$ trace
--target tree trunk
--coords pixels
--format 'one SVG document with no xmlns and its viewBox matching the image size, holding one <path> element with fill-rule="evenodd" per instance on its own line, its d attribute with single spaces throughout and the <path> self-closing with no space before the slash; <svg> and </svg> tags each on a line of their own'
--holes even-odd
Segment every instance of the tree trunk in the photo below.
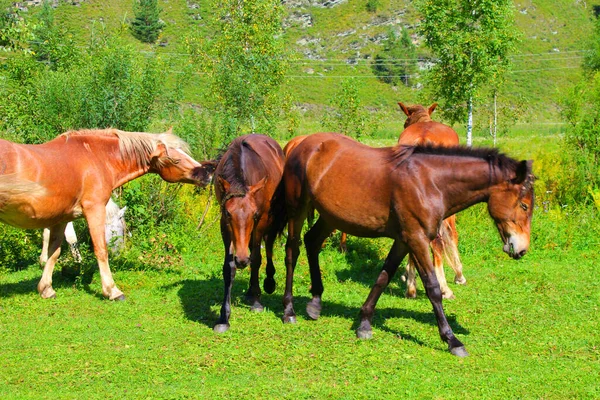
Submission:
<svg viewBox="0 0 600 400">
<path fill-rule="evenodd" d="M 467 146 L 472 146 L 472 135 L 473 115 L 473 110 L 472 97 L 470 97 L 468 101 L 468 114 L 467 135 Z"/>
</svg>

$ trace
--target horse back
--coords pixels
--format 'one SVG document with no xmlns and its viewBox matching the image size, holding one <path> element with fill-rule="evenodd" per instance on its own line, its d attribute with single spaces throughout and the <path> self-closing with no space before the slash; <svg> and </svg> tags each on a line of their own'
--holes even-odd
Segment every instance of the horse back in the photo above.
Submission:
<svg viewBox="0 0 600 400">
<path fill-rule="evenodd" d="M 433 121 L 429 121 L 427 122 L 419 122 L 408 126 L 400 135 L 398 142 L 399 144 L 408 145 L 428 145 L 451 146 L 459 145 L 459 138 L 456 132 L 450 127 L 441 123 Z"/>
</svg>

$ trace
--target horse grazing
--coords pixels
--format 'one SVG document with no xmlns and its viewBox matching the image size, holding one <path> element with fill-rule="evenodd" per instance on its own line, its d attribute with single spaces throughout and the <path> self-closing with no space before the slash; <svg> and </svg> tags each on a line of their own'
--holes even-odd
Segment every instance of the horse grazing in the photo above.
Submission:
<svg viewBox="0 0 600 400">
<path fill-rule="evenodd" d="M 287 159 L 292 150 L 296 148 L 308 135 L 301 135 L 293 138 L 284 146 L 283 151 Z M 339 247 L 339 251 L 343 253 L 347 252 L 347 235 L 345 232 L 341 232 Z M 308 213 L 309 224 L 314 220 L 314 209 L 310 209 Z"/>
<path fill-rule="evenodd" d="M 451 127 L 432 120 L 431 115 L 437 106 L 436 102 L 428 108 L 418 105 L 407 106 L 400 102 L 398 104 L 407 117 L 403 130 L 399 137 L 398 144 L 403 145 L 426 145 L 459 146 L 459 138 L 457 134 Z M 443 268 L 444 257 L 455 272 L 454 283 L 465 284 L 466 280 L 463 275 L 461 262 L 458 251 L 458 234 L 456 228 L 456 216 L 452 215 L 444 220 L 437 236 L 431 243 L 435 273 L 441 288 L 443 298 L 454 298 L 454 294 L 447 284 Z M 402 277 L 406 280 L 406 297 L 412 298 L 416 297 L 416 270 L 414 258 L 410 255 L 406 270 L 406 275 Z"/>
<path fill-rule="evenodd" d="M 121 208 L 110 198 L 106 206 L 105 229 L 105 239 L 112 253 L 116 254 L 121 251 L 124 246 L 124 239 L 126 226 L 124 216 L 127 207 Z M 75 262 L 80 263 L 82 259 L 79 249 L 77 236 L 72 221 L 66 224 L 65 233 L 65 239 L 69 245 L 70 250 Z M 43 234 L 43 238 L 42 251 L 39 260 L 43 268 L 48 259 L 48 249 L 50 238 L 50 229 L 44 227 Z"/>
<path fill-rule="evenodd" d="M 404 257 L 411 252 L 436 318 L 441 338 L 447 343 L 451 353 L 458 356 L 469 355 L 463 345 L 454 335 L 444 313 L 441 292 L 433 267 L 428 244 L 435 238 L 444 219 L 476 203 L 487 202 L 489 214 L 495 222 L 507 254 L 517 260 L 528 251 L 534 198 L 532 167 L 531 161 L 516 161 L 492 149 L 398 146 L 385 148 L 371 148 L 340 134 L 323 133 L 312 135 L 299 144 L 286 161 L 283 177 L 289 229 L 286 245 L 286 286 L 283 301 L 284 309 L 283 322 L 295 322 L 292 291 L 293 275 L 299 253 L 301 231 L 309 204 L 313 205 L 319 213 L 319 219 L 304 237 L 310 271 L 312 300 L 307 304 L 307 313 L 313 320 L 320 316 L 323 287 L 318 259 L 321 245 L 335 227 L 358 237 L 391 237 L 394 242 L 375 284 L 361 309 L 357 337 L 372 338 L 372 319 L 377 301 L 393 277 Z"/>
<path fill-rule="evenodd" d="M 52 285 L 52 273 L 57 260 L 67 223 L 83 216 L 87 221 L 101 276 L 103 295 L 112 300 L 121 300 L 125 298 L 114 282 L 108 263 L 105 229 L 105 207 L 113 190 L 131 180 L 148 173 L 158 173 L 166 182 L 183 182 L 204 186 L 210 182 L 215 163 L 209 162 L 200 163 L 189 157 L 187 144 L 169 131 L 162 134 L 154 134 L 138 132 L 126 132 L 114 129 L 69 131 L 46 143 L 37 145 L 16 144 L 0 139 L 0 222 L 24 229 L 50 228 L 50 234 L 48 252 L 49 256 L 37 288 L 42 298 L 52 298 L 56 295 Z"/>
<path fill-rule="evenodd" d="M 254 311 L 262 311 L 264 306 L 260 303 L 259 270 L 262 262 L 261 253 L 261 244 L 264 239 L 267 260 L 266 277 L 263 284 L 265 292 L 272 294 L 275 289 L 273 254 L 273 244 L 278 234 L 282 233 L 286 222 L 284 215 L 283 187 L 280 185 L 285 159 L 281 148 L 275 140 L 263 135 L 253 134 L 235 138 L 220 158 L 215 173 L 216 178 L 215 193 L 221 209 L 221 217 L 220 224 L 225 253 L 223 268 L 224 288 L 224 297 L 218 321 L 213 330 L 220 333 L 229 330 L 231 292 L 237 268 L 242 269 L 249 265 L 251 269 L 250 284 L 245 296 Z"/>
</svg>

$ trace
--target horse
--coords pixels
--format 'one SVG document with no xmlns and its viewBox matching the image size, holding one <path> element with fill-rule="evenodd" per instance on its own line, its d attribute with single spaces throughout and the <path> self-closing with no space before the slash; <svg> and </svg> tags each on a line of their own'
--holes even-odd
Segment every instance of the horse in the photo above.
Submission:
<svg viewBox="0 0 600 400">
<path fill-rule="evenodd" d="M 22 229 L 50 228 L 50 234 L 48 252 L 49 256 L 37 289 L 42 298 L 53 298 L 57 295 L 52 287 L 52 272 L 61 250 L 61 245 L 67 223 L 81 217 L 86 219 L 100 271 L 103 295 L 110 300 L 124 300 L 125 296 L 114 282 L 108 263 L 105 229 L 105 207 L 114 189 L 146 173 L 157 173 L 166 182 L 181 182 L 204 186 L 210 182 L 215 165 L 211 161 L 199 163 L 190 156 L 187 144 L 169 131 L 161 134 L 138 132 L 127 132 L 115 129 L 67 131 L 49 142 L 36 145 L 18 144 L 0 139 L 0 222 Z"/>
<path fill-rule="evenodd" d="M 124 217 L 127 206 L 121 208 L 110 198 L 106 206 L 105 229 L 105 238 L 110 250 L 114 254 L 119 253 L 124 246 L 124 239 L 126 227 Z M 65 233 L 65 239 L 69 245 L 71 253 L 75 262 L 80 263 L 82 259 L 79 249 L 77 236 L 72 221 L 66 224 Z M 48 247 L 50 239 L 50 230 L 44 227 L 43 234 L 43 238 L 42 251 L 39 258 L 40 263 L 43 268 L 48 259 Z"/>
<path fill-rule="evenodd" d="M 293 138 L 284 146 L 283 151 L 286 158 L 288 157 L 292 150 L 296 148 L 308 135 L 300 135 Z M 345 232 L 341 232 L 339 247 L 339 251 L 344 254 L 347 250 L 347 235 Z M 309 224 L 314 220 L 314 209 L 311 209 L 308 213 Z"/>
<path fill-rule="evenodd" d="M 286 161 L 283 177 L 288 223 L 288 237 L 286 243 L 286 285 L 283 300 L 284 312 L 282 318 L 284 323 L 296 323 L 292 294 L 293 276 L 299 252 L 301 230 L 310 204 L 319 212 L 319 219 L 305 235 L 304 240 L 310 270 L 312 298 L 305 307 L 310 318 L 317 319 L 321 313 L 323 286 L 318 258 L 322 243 L 335 228 L 359 237 L 390 237 L 394 241 L 380 273 L 360 311 L 360 324 L 355 332 L 358 338 L 367 339 L 372 337 L 372 319 L 377 301 L 393 277 L 403 259 L 408 253 L 412 254 L 436 318 L 440 336 L 452 354 L 462 357 L 469 355 L 464 346 L 455 336 L 444 314 L 440 287 L 435 274 L 428 245 L 437 235 L 443 220 L 453 214 L 480 202 L 487 202 L 489 215 L 494 220 L 503 243 L 503 250 L 514 259 L 522 258 L 529 248 L 531 221 L 534 203 L 532 161 L 517 161 L 493 149 L 477 149 L 460 147 L 398 146 L 383 148 L 371 148 L 343 135 L 332 133 L 320 133 L 309 136 L 292 152 Z"/>
<path fill-rule="evenodd" d="M 459 138 L 457 134 L 451 127 L 432 120 L 431 115 L 437 107 L 437 103 L 432 104 L 429 108 L 419 105 L 406 106 L 400 101 L 398 104 L 407 117 L 404 128 L 399 137 L 398 144 L 403 145 L 426 145 L 459 146 Z M 454 283 L 465 284 L 466 280 L 462 272 L 462 265 L 458 251 L 458 234 L 456 228 L 456 216 L 453 215 L 444 220 L 437 236 L 431 243 L 435 271 L 442 293 L 443 298 L 454 298 L 454 294 L 447 283 L 443 268 L 444 257 L 455 272 Z M 416 298 L 416 284 L 415 261 L 410 256 L 406 269 L 406 273 L 403 277 L 406 282 L 406 298 Z"/>
<path fill-rule="evenodd" d="M 215 194 L 220 206 L 221 215 L 220 225 L 225 254 L 223 267 L 224 295 L 219 318 L 213 329 L 218 333 L 226 332 L 230 327 L 229 321 L 231 310 L 231 292 L 237 269 L 243 269 L 249 265 L 251 269 L 250 284 L 245 296 L 251 305 L 251 310 L 261 312 L 264 308 L 260 302 L 259 270 L 262 262 L 261 251 L 261 244 L 264 240 L 267 261 L 266 277 L 262 286 L 268 295 L 274 292 L 276 284 L 274 278 L 273 247 L 276 237 L 283 232 L 287 220 L 282 216 L 285 206 L 282 196 L 284 191 L 280 184 L 285 158 L 282 149 L 276 141 L 264 135 L 251 134 L 235 138 L 220 158 L 215 171 Z"/>
</svg>

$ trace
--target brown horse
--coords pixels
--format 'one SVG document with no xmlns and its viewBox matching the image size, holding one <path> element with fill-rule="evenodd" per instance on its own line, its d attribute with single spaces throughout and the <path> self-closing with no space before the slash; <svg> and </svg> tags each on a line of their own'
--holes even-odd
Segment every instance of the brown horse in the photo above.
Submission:
<svg viewBox="0 0 600 400">
<path fill-rule="evenodd" d="M 293 138 L 284 146 L 283 151 L 287 159 L 292 150 L 296 148 L 308 135 L 301 135 Z M 347 235 L 344 231 L 341 234 L 339 246 L 339 251 L 343 253 L 347 252 Z M 308 213 L 309 224 L 314 220 L 314 209 L 310 209 Z"/>
<path fill-rule="evenodd" d="M 530 227 L 534 201 L 533 178 L 530 161 L 517 161 L 490 149 L 397 146 L 385 148 L 371 148 L 340 134 L 323 133 L 312 135 L 299 144 L 286 161 L 283 177 L 289 229 L 286 245 L 286 286 L 283 301 L 284 307 L 283 322 L 295 322 L 292 291 L 293 275 L 299 253 L 300 237 L 308 206 L 312 204 L 320 214 L 319 219 L 304 237 L 311 278 L 312 299 L 307 305 L 307 313 L 313 320 L 320 316 L 323 287 L 318 259 L 321 245 L 335 227 L 358 237 L 391 237 L 394 242 L 377 280 L 360 312 L 360 325 L 357 330 L 358 338 L 370 338 L 372 333 L 371 323 L 377 301 L 389 283 L 406 254 L 412 253 L 427 295 L 432 303 L 441 338 L 447 343 L 452 354 L 459 356 L 469 355 L 462 343 L 455 337 L 443 311 L 441 291 L 433 269 L 429 244 L 436 236 L 443 220 L 453 214 L 479 202 L 487 202 L 489 214 L 495 222 L 503 242 L 505 252 L 515 259 L 522 257 L 529 247 Z"/>
<path fill-rule="evenodd" d="M 263 307 L 260 302 L 259 271 L 262 262 L 261 253 L 261 244 L 264 239 L 267 259 L 266 272 L 267 276 L 264 281 L 264 291 L 270 294 L 275 291 L 275 270 L 272 259 L 274 241 L 278 234 L 282 233 L 287 219 L 281 215 L 285 210 L 285 204 L 282 197 L 284 188 L 280 185 L 285 159 L 281 148 L 276 141 L 264 135 L 253 134 L 236 138 L 229 146 L 220 159 L 215 172 L 217 180 L 215 187 L 215 192 L 221 208 L 221 233 L 225 249 L 225 255 L 223 267 L 224 289 L 224 297 L 219 319 L 214 327 L 214 332 L 226 332 L 229 328 L 231 291 L 237 268 L 244 269 L 249 263 L 251 267 L 250 285 L 246 293 L 246 297 L 254 311 L 262 311 Z"/>
<path fill-rule="evenodd" d="M 67 223 L 82 216 L 86 218 L 98 263 L 101 276 L 103 295 L 112 300 L 121 300 L 125 298 L 114 282 L 108 262 L 105 234 L 105 207 L 113 190 L 129 181 L 147 173 L 158 173 L 165 181 L 191 183 L 203 186 L 210 182 L 214 164 L 207 162 L 201 164 L 190 157 L 186 143 L 171 133 L 154 134 L 107 129 L 103 130 L 86 130 L 65 132 L 50 142 L 38 145 L 22 145 L 0 140 L 0 222 L 24 229 L 50 228 L 49 256 L 37 288 L 42 298 L 52 298 L 56 295 L 52 285 L 52 273 L 60 251 Z"/>
<path fill-rule="evenodd" d="M 451 127 L 432 120 L 431 115 L 437 106 L 436 102 L 428 108 L 418 105 L 407 106 L 400 102 L 398 104 L 407 117 L 404 130 L 399 136 L 398 145 L 426 145 L 459 146 L 459 138 L 457 134 Z M 465 284 L 466 280 L 463 275 L 461 262 L 458 251 L 458 236 L 456 228 L 456 216 L 453 215 L 444 220 L 437 236 L 431 243 L 435 271 L 442 293 L 443 298 L 454 298 L 454 294 L 447 284 L 443 268 L 443 260 L 444 256 L 455 273 L 454 283 Z M 406 270 L 406 291 L 406 297 L 412 298 L 416 297 L 416 263 L 410 255 Z"/>
</svg>

